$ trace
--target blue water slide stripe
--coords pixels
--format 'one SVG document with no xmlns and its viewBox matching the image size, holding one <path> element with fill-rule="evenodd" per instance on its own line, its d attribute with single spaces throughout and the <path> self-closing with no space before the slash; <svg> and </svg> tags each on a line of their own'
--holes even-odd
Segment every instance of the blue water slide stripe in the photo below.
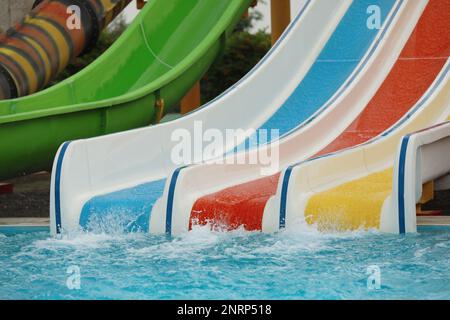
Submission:
<svg viewBox="0 0 450 320">
<path fill-rule="evenodd" d="M 286 227 L 286 212 L 287 198 L 289 183 L 293 167 L 291 166 L 286 169 L 283 179 L 281 195 L 280 211 L 279 220 L 279 229 L 282 229 Z"/>
<path fill-rule="evenodd" d="M 404 234 L 406 229 L 405 226 L 405 197 L 404 199 L 405 193 L 405 176 L 406 156 L 408 145 L 410 139 L 410 135 L 405 135 L 402 140 L 400 153 L 399 164 L 398 188 L 398 210 L 399 232 L 400 234 Z"/>
<path fill-rule="evenodd" d="M 55 215 L 56 233 L 59 234 L 61 233 L 61 173 L 63 161 L 66 151 L 70 143 L 70 141 L 64 143 L 58 156 L 56 169 L 55 182 Z"/>
<path fill-rule="evenodd" d="M 186 166 L 178 168 L 177 168 L 172 175 L 169 187 L 167 203 L 166 210 L 166 226 L 165 230 L 167 235 L 171 235 L 172 231 L 173 206 L 174 197 L 176 184 L 179 176 L 179 174 Z"/>
</svg>

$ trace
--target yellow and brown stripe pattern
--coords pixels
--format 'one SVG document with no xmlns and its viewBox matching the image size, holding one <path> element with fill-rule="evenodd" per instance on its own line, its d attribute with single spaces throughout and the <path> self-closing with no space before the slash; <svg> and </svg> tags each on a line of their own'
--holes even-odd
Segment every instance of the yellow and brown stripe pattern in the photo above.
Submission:
<svg viewBox="0 0 450 320">
<path fill-rule="evenodd" d="M 19 23 L 0 36 L 0 100 L 24 96 L 38 91 L 46 87 L 53 77 L 63 70 L 72 59 L 89 50 L 97 42 L 100 31 L 132 0 L 43 0 Z M 73 5 L 80 7 L 80 15 L 81 27 L 73 29 L 68 26 L 67 22 L 73 13 L 68 8 Z"/>
</svg>

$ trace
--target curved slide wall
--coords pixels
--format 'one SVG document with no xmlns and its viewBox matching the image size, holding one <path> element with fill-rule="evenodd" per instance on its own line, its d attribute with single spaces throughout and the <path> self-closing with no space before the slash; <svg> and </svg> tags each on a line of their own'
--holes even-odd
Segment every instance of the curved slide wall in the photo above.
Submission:
<svg viewBox="0 0 450 320">
<path fill-rule="evenodd" d="M 309 1 L 279 41 L 263 60 L 245 77 L 238 83 L 205 107 L 182 118 L 155 126 L 92 139 L 75 141 L 62 145 L 55 159 L 52 177 L 51 206 L 52 233 L 58 232 L 60 228 L 68 230 L 79 227 L 81 211 L 90 206 L 84 206 L 92 199 L 97 200 L 102 195 L 110 195 L 113 199 L 107 203 L 120 203 L 125 206 L 125 210 L 130 207 L 122 196 L 132 195 L 131 201 L 142 194 L 147 200 L 147 204 L 138 201 L 138 206 L 143 206 L 147 217 L 152 204 L 151 199 L 161 194 L 164 181 L 157 181 L 164 178 L 178 165 L 171 161 L 171 152 L 177 142 L 171 140 L 171 133 L 176 129 L 184 129 L 193 134 L 195 122 L 201 122 L 205 130 L 209 128 L 219 129 L 224 133 L 226 129 L 239 128 L 256 128 L 268 120 L 285 101 L 305 76 L 333 33 L 351 3 L 347 0 L 331 1 L 325 0 Z M 232 149 L 236 144 L 225 145 L 224 151 Z M 275 79 L 283 79 L 283 81 L 272 81 Z M 294 64 L 285 64 L 292 60 Z"/>
<path fill-rule="evenodd" d="M 147 3 L 132 23 L 115 43 L 102 55 L 82 71 L 60 83 L 47 89 L 25 97 L 0 101 L 0 180 L 29 173 L 50 169 L 55 154 L 62 143 L 69 140 L 87 138 L 155 124 L 161 116 L 172 109 L 192 86 L 206 71 L 223 48 L 227 37 L 250 4 L 251 0 L 233 0 L 225 1 L 203 0 L 192 1 L 178 0 L 152 0 Z"/>
<path fill-rule="evenodd" d="M 4 34 L 0 34 L 0 100 L 14 98 L 31 94 L 46 87 L 53 78 L 66 67 L 72 59 L 87 51 L 94 46 L 100 34 L 101 30 L 113 20 L 131 0 L 112 1 L 108 0 L 94 1 L 96 0 L 83 1 L 75 0 L 70 2 L 59 0 L 46 1 L 41 2 L 36 8 L 19 23 L 12 27 Z M 68 22 L 74 13 L 71 8 L 75 4 L 80 10 L 79 14 L 80 26 L 75 28 L 69 27 Z"/>
<path fill-rule="evenodd" d="M 355 145 L 376 136 L 396 122 L 401 116 L 405 114 L 424 93 L 436 77 L 442 66 L 442 60 L 434 58 L 444 56 L 447 49 L 445 24 L 448 5 L 445 0 L 429 2 L 413 33 L 392 70 L 376 94 L 361 114 L 339 137 L 323 150 L 331 151 L 330 146 L 336 146 L 337 150 L 346 146 Z M 283 185 L 283 180 L 287 179 L 284 174 L 281 179 L 277 175 L 249 182 L 211 194 L 197 200 L 192 208 L 190 222 L 195 221 L 202 224 L 213 221 L 218 224 L 228 226 L 232 228 L 243 225 L 252 230 L 261 230 L 263 226 L 263 216 L 269 198 L 276 193 L 278 185 Z M 269 203 L 269 210 L 276 210 L 270 208 L 279 206 L 278 212 L 286 210 L 282 204 L 280 209 L 279 203 Z M 283 226 L 286 214 L 284 212 L 276 222 Z M 329 207 L 328 210 L 317 209 L 321 212 L 329 212 L 329 216 L 334 216 L 334 211 Z M 354 133 L 352 129 L 355 123 L 360 124 L 360 130 Z M 353 141 L 346 138 L 350 135 L 356 137 Z M 325 168 L 320 169 L 326 173 Z M 186 223 L 181 227 L 186 228 Z M 273 224 L 275 220 L 270 220 Z"/>
<path fill-rule="evenodd" d="M 387 231 L 403 233 L 407 231 L 416 231 L 417 220 L 416 216 L 417 204 L 421 204 L 426 203 L 429 199 L 430 194 L 425 191 L 423 186 L 431 183 L 432 191 L 437 190 L 450 190 L 450 115 L 447 120 L 447 121 L 406 135 L 401 139 L 394 164 L 392 182 L 392 193 L 385 202 L 381 215 L 382 227 Z M 450 106 L 448 113 L 450 114 Z"/>
</svg>

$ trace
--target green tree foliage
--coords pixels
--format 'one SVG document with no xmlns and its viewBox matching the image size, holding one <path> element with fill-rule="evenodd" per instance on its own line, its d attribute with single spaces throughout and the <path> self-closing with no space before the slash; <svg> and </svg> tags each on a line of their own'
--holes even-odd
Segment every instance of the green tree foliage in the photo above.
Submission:
<svg viewBox="0 0 450 320">
<path fill-rule="evenodd" d="M 250 33 L 254 22 L 259 20 L 263 17 L 259 11 L 254 11 L 246 18 L 241 19 L 235 30 L 228 40 L 226 47 L 221 57 L 210 69 L 201 81 L 201 89 L 202 103 L 205 103 L 216 97 L 238 81 L 253 68 L 268 51 L 271 46 L 271 40 L 270 35 L 265 30 L 261 30 L 254 34 Z"/>
</svg>

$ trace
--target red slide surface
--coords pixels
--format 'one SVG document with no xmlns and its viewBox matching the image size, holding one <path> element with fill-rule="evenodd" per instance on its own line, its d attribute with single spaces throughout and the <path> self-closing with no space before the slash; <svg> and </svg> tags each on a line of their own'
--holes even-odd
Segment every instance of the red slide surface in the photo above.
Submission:
<svg viewBox="0 0 450 320">
<path fill-rule="evenodd" d="M 424 12 L 395 65 L 375 95 L 365 109 L 343 133 L 316 155 L 321 155 L 340 150 L 363 143 L 375 137 L 393 125 L 423 96 L 443 67 L 450 53 L 450 0 L 430 0 Z M 261 230 L 263 212 L 268 199 L 276 193 L 280 172 L 278 174 L 231 187 L 203 197 L 196 201 L 191 211 L 190 229 L 193 221 L 202 225 L 211 222 L 216 225 L 230 229 L 234 229 L 242 225 L 248 231 Z"/>
</svg>

